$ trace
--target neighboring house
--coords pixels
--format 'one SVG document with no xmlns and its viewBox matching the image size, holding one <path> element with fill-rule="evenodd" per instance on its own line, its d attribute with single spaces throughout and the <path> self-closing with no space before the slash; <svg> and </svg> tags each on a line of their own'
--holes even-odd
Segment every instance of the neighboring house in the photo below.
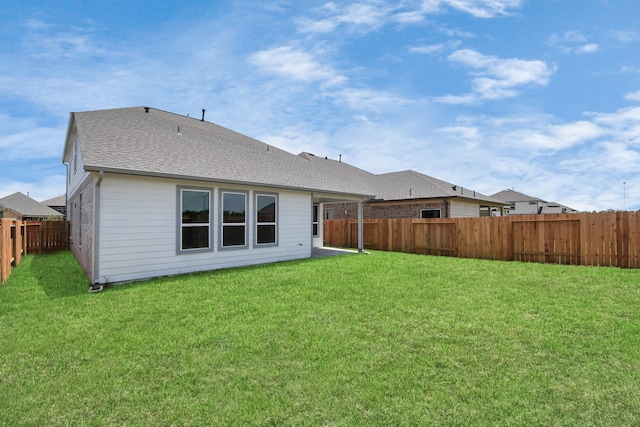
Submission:
<svg viewBox="0 0 640 427">
<path fill-rule="evenodd" d="M 70 222 L 71 249 L 92 282 L 92 290 L 98 290 L 104 284 L 201 271 L 311 257 L 314 246 L 322 246 L 322 224 L 312 215 L 322 203 L 347 201 L 361 203 L 372 196 L 356 183 L 346 182 L 300 157 L 204 120 L 204 112 L 201 120 L 146 107 L 116 109 L 70 113 L 62 161 L 67 165 L 67 218 Z M 362 250 L 362 235 L 359 240 Z"/>
<path fill-rule="evenodd" d="M 381 174 L 373 174 L 338 160 L 333 160 L 307 153 L 301 153 L 300 156 L 320 168 L 346 182 L 353 182 L 366 187 L 375 197 L 364 203 L 364 219 L 383 218 L 449 218 L 491 216 L 499 216 L 506 203 L 475 191 L 410 170 Z M 324 219 L 357 219 L 357 204 L 347 202 L 324 204 Z"/>
<path fill-rule="evenodd" d="M 41 203 L 55 210 L 60 213 L 66 218 L 66 198 L 65 194 L 60 196 L 43 201 Z"/>
<path fill-rule="evenodd" d="M 521 193 L 511 189 L 506 189 L 492 195 L 491 197 L 501 200 L 508 204 L 508 206 L 505 212 L 510 215 L 521 214 L 549 214 L 572 213 L 577 213 L 578 211 L 569 207 L 553 202 L 548 202 L 544 200 Z"/>
<path fill-rule="evenodd" d="M 25 221 L 38 221 L 51 219 L 60 220 L 64 217 L 59 212 L 50 208 L 44 204 L 35 200 L 19 192 L 15 193 L 0 199 L 0 218 L 12 218 Z"/>
</svg>

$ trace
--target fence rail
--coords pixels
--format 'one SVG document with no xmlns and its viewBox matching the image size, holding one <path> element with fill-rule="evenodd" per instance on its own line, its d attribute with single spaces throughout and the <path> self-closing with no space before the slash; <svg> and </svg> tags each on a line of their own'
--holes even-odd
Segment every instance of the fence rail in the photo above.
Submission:
<svg viewBox="0 0 640 427">
<path fill-rule="evenodd" d="M 69 223 L 65 221 L 52 221 L 30 222 L 4 218 L 0 220 L 0 283 L 4 283 L 11 274 L 11 268 L 19 265 L 23 256 L 29 253 L 45 253 L 69 248 Z"/>
<path fill-rule="evenodd" d="M 384 219 L 364 220 L 364 247 L 369 249 L 468 258 L 599 266 L 615 266 L 625 268 L 640 268 L 640 212 L 626 212 L 619 212 L 537 215 L 516 215 L 500 217 L 422 219 Z M 324 244 L 328 246 L 357 247 L 357 220 L 324 220 Z"/>
</svg>

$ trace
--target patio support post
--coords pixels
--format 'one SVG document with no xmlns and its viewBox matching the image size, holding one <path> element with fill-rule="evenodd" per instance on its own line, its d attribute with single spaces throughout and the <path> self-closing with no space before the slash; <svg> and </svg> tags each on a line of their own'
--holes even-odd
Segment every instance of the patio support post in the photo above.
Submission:
<svg viewBox="0 0 640 427">
<path fill-rule="evenodd" d="M 358 228 L 357 226 L 358 232 L 358 252 L 363 252 L 364 250 L 364 237 L 363 239 L 364 232 L 363 209 L 363 201 L 359 201 L 358 204 Z"/>
</svg>

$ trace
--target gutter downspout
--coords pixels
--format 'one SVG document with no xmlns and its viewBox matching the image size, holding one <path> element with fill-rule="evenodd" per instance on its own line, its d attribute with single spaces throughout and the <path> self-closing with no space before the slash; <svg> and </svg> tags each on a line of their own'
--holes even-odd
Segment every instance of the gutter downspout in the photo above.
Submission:
<svg viewBox="0 0 640 427">
<path fill-rule="evenodd" d="M 68 191 L 69 193 L 70 171 L 70 167 L 69 163 L 65 163 L 63 160 L 62 164 L 66 166 L 65 180 L 65 213 L 63 219 L 69 224 L 67 228 L 67 233 L 68 239 L 67 246 L 70 251 L 71 249 L 72 240 L 71 237 L 71 230 L 69 218 L 69 211 L 70 213 L 69 204 L 69 198 Z"/>
<path fill-rule="evenodd" d="M 99 250 L 100 210 L 100 194 L 101 184 L 104 178 L 104 171 L 100 170 L 98 174 L 98 178 L 95 184 L 94 195 L 93 229 L 93 246 L 92 250 L 93 260 L 93 277 L 92 284 L 88 292 L 98 292 L 102 291 L 104 286 L 99 282 L 99 255 L 98 248 Z"/>
<path fill-rule="evenodd" d="M 69 176 L 70 172 L 68 163 L 63 162 L 66 168 L 65 179 L 65 212 L 64 219 L 68 221 L 68 215 L 67 215 L 69 211 L 68 203 L 69 195 L 68 197 L 69 185 L 70 178 Z"/>
</svg>

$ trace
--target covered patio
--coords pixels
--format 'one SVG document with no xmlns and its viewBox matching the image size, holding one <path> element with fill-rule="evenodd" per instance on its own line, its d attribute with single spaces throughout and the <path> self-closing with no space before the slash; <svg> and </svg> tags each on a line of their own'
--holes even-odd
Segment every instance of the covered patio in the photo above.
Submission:
<svg viewBox="0 0 640 427">
<path fill-rule="evenodd" d="M 364 253 L 367 252 L 358 252 L 357 250 L 329 247 L 314 247 L 312 251 L 312 258 L 324 258 L 334 256 Z"/>
</svg>

